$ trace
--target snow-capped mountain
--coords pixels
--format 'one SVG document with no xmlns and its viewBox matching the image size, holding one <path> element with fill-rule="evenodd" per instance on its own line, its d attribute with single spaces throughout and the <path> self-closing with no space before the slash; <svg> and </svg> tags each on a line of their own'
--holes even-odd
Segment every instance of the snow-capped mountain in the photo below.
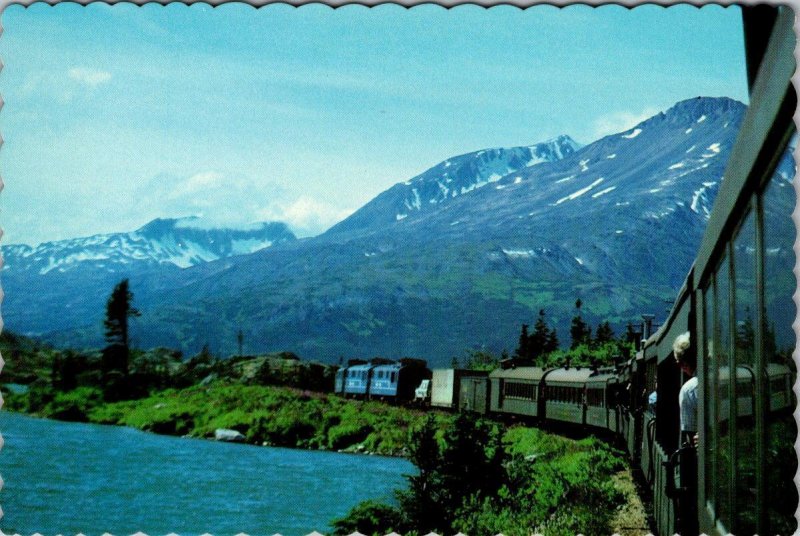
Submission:
<svg viewBox="0 0 800 536">
<path fill-rule="evenodd" d="M 457 156 L 444 161 L 409 180 L 397 184 L 368 203 L 345 220 L 336 225 L 329 231 L 329 235 L 363 230 L 402 220 L 413 214 L 439 210 L 454 199 L 496 182 L 507 175 L 539 164 L 557 161 L 575 153 L 581 146 L 566 134 L 529 146 L 486 149 Z"/>
<path fill-rule="evenodd" d="M 592 324 L 607 319 L 619 330 L 643 313 L 665 314 L 665 302 L 673 300 L 695 256 L 746 107 L 728 98 L 698 98 L 684 101 L 626 131 L 606 137 L 582 147 L 566 137 L 528 147 L 486 150 L 450 158 L 408 181 L 398 183 L 320 237 L 287 242 L 244 255 L 214 260 L 179 270 L 174 263 L 153 264 L 151 272 L 130 279 L 141 316 L 134 327 L 142 346 L 169 345 L 192 353 L 208 343 L 213 352 L 230 352 L 240 328 L 244 334 L 246 351 L 291 350 L 306 358 L 335 360 L 339 357 L 419 356 L 438 367 L 466 349 L 513 350 L 522 323 L 531 323 L 541 308 L 566 340 L 575 300 L 581 297 L 584 317 Z M 115 281 L 85 271 L 52 269 L 9 279 L 4 271 L 4 316 L 10 329 L 43 334 L 54 343 L 78 345 L 102 344 L 101 319 L 104 300 Z M 795 173 L 790 157 L 779 169 L 789 184 Z M 163 257 L 186 259 L 181 248 Z M 31 271 L 50 265 L 45 257 Z"/>
<path fill-rule="evenodd" d="M 134 232 L 105 234 L 44 243 L 34 247 L 26 245 L 10 245 L 0 248 L 4 258 L 4 269 L 16 272 L 31 271 L 43 275 L 52 271 L 63 272 L 91 265 L 96 268 L 114 271 L 132 264 L 152 265 L 163 264 L 185 268 L 218 259 L 247 254 L 278 244 L 296 240 L 294 235 L 284 223 L 259 223 L 239 228 L 219 228 L 196 217 L 175 219 L 155 219 Z"/>
</svg>

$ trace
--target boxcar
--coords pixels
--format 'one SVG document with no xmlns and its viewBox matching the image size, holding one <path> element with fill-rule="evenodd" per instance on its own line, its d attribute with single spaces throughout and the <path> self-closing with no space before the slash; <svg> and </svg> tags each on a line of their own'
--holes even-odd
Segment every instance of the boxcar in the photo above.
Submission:
<svg viewBox="0 0 800 536">
<path fill-rule="evenodd" d="M 474 373 L 469 375 L 461 377 L 459 407 L 460 410 L 473 411 L 481 414 L 485 414 L 489 412 L 489 408 L 491 392 L 491 385 L 489 381 L 489 372 L 484 372 L 470 371 Z"/>
<path fill-rule="evenodd" d="M 432 371 L 431 392 L 431 406 L 436 407 L 453 409 L 457 407 L 457 402 L 458 384 L 459 378 L 457 369 L 435 369 Z"/>
<path fill-rule="evenodd" d="M 455 409 L 460 409 L 460 400 L 462 396 L 462 386 L 465 382 L 469 382 L 473 379 L 477 379 L 479 383 L 488 376 L 488 372 L 467 370 L 463 369 L 435 369 L 432 373 L 432 381 L 431 406 L 442 408 Z M 474 406 L 474 400 L 470 400 L 472 403 L 468 405 Z M 473 395 L 476 391 L 472 391 Z"/>
<path fill-rule="evenodd" d="M 491 387 L 491 399 L 490 408 L 492 412 L 537 417 L 540 386 L 541 381 L 546 371 L 539 367 L 519 367 L 508 369 L 498 369 L 492 372 L 489 376 Z"/>
</svg>

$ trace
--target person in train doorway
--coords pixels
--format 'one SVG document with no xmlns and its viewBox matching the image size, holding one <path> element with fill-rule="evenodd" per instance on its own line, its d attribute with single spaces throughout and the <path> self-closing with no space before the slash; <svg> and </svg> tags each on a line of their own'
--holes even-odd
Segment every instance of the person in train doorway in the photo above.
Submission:
<svg viewBox="0 0 800 536">
<path fill-rule="evenodd" d="M 696 446 L 698 441 L 697 415 L 698 411 L 698 380 L 696 376 L 696 356 L 691 347 L 690 333 L 686 332 L 676 337 L 673 346 L 673 352 L 679 368 L 690 378 L 682 386 L 679 393 L 679 399 L 681 438 L 681 444 L 690 443 Z"/>
<path fill-rule="evenodd" d="M 679 367 L 689 378 L 681 387 L 678 400 L 680 419 L 679 482 L 676 508 L 678 516 L 677 530 L 681 536 L 693 536 L 698 534 L 697 497 L 697 461 L 696 448 L 698 444 L 698 379 L 696 375 L 697 362 L 696 355 L 692 347 L 689 331 L 677 336 L 673 344 L 673 353 Z"/>
</svg>

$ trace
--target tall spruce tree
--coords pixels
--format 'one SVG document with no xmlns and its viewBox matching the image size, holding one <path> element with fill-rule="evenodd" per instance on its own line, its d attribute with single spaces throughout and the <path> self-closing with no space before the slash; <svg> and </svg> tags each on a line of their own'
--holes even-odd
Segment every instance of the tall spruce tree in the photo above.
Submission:
<svg viewBox="0 0 800 536">
<path fill-rule="evenodd" d="M 531 359 L 531 354 L 530 339 L 528 331 L 528 324 L 522 324 L 518 347 L 514 353 L 514 357 L 521 360 L 526 360 Z"/>
<path fill-rule="evenodd" d="M 583 320 L 581 311 L 582 301 L 578 298 L 575 303 L 576 313 L 572 320 L 570 329 L 571 341 L 571 350 L 582 344 L 587 344 L 591 343 L 591 329 Z"/>
<path fill-rule="evenodd" d="M 558 338 L 556 328 L 552 328 L 549 333 L 545 344 L 544 351 L 545 354 L 549 354 L 558 350 L 560 342 Z"/>
<path fill-rule="evenodd" d="M 123 279 L 113 290 L 107 302 L 106 309 L 106 317 L 104 321 L 105 337 L 107 344 L 103 351 L 103 365 L 107 398 L 115 399 L 124 398 L 127 394 L 127 386 L 129 354 L 129 326 L 128 321 L 130 317 L 140 316 L 140 312 L 132 306 L 133 295 L 130 290 L 128 279 Z"/>
<path fill-rule="evenodd" d="M 545 313 L 543 309 L 541 309 L 534 327 L 533 333 L 530 336 L 530 342 L 529 344 L 532 357 L 537 358 L 541 356 L 545 353 L 545 347 L 547 343 L 550 331 L 545 320 Z"/>
<path fill-rule="evenodd" d="M 129 288 L 129 279 L 124 279 L 115 286 L 108 300 L 106 308 L 106 317 L 104 321 L 105 334 L 106 342 L 110 345 L 121 345 L 127 348 L 129 344 L 128 318 L 140 316 L 140 312 L 131 305 L 133 299 L 133 295 Z"/>
</svg>

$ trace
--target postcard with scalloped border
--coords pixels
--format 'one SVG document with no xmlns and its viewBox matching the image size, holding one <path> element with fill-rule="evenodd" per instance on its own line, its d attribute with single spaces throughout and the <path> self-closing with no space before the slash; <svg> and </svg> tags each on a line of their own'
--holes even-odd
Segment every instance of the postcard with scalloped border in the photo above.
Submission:
<svg viewBox="0 0 800 536">
<path fill-rule="evenodd" d="M 792 10 L 786 7 L 565 5 L 294 5 L 37 3 L 4 7 L 0 43 L 2 211 L 2 397 L 2 533 L 19 535 L 344 536 L 651 534 L 790 534 L 796 532 L 794 351 L 794 112 Z"/>
</svg>

